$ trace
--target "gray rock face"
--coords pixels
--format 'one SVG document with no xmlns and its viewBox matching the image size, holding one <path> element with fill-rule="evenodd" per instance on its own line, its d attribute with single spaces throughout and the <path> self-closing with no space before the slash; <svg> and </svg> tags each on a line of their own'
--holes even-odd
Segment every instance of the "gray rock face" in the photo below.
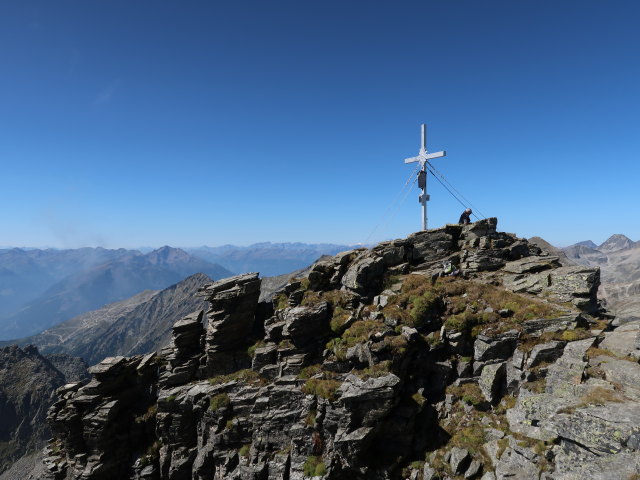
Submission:
<svg viewBox="0 0 640 480">
<path fill-rule="evenodd" d="M 326 302 L 322 302 L 314 306 L 303 306 L 286 309 L 282 315 L 284 322 L 282 334 L 284 338 L 290 338 L 295 346 L 302 346 L 312 340 L 328 331 L 328 321 L 329 307 Z"/>
<path fill-rule="evenodd" d="M 413 261 L 426 262 L 436 261 L 456 249 L 458 240 L 462 230 L 462 226 L 458 225 L 448 225 L 442 228 L 411 234 L 408 239 L 413 246 Z"/>
<path fill-rule="evenodd" d="M 246 344 L 252 333 L 260 291 L 260 280 L 257 273 L 250 273 L 225 279 L 206 286 L 200 290 L 202 294 L 210 303 L 210 308 L 207 312 L 209 319 L 206 335 L 207 352 L 208 358 L 207 363 L 210 375 L 231 372 L 239 367 L 238 360 L 227 353 L 242 345 Z"/>
<path fill-rule="evenodd" d="M 364 255 L 357 259 L 348 269 L 342 278 L 342 285 L 349 289 L 361 294 L 366 294 L 377 288 L 381 285 L 382 274 L 384 270 L 384 258 L 372 255 Z"/>
<path fill-rule="evenodd" d="M 545 293 L 552 296 L 559 302 L 571 302 L 582 310 L 590 312 L 597 308 L 597 291 L 600 284 L 600 276 L 599 269 L 595 269 L 580 267 L 561 267 L 537 273 L 517 273 L 504 276 L 504 286 L 514 292 L 536 294 Z"/>
<path fill-rule="evenodd" d="M 480 388 L 485 398 L 489 403 L 494 404 L 499 400 L 504 389 L 505 378 L 506 374 L 506 363 L 503 362 L 498 364 L 486 365 L 482 370 L 479 382 Z"/>
<path fill-rule="evenodd" d="M 474 343 L 474 361 L 479 362 L 485 362 L 493 360 L 503 361 L 511 357 L 516 347 L 520 334 L 518 331 L 515 330 L 504 333 L 490 336 L 482 334 L 479 335 Z"/>
<path fill-rule="evenodd" d="M 615 354 L 623 357 L 628 356 L 638 359 L 640 358 L 640 321 L 632 321 L 622 325 L 615 330 L 604 334 L 605 338 L 600 344 L 601 348 L 611 351 Z"/>
<path fill-rule="evenodd" d="M 132 453 L 137 452 L 139 456 L 152 442 L 153 436 L 149 428 L 155 421 L 155 412 L 151 407 L 155 401 L 157 376 L 157 365 L 147 357 L 139 356 L 130 358 L 112 357 L 89 369 L 94 378 L 87 385 L 69 384 L 58 390 L 61 400 L 53 405 L 48 414 L 49 424 L 56 439 L 45 452 L 46 478 L 64 478 L 68 467 L 75 477 L 103 479 L 116 478 L 127 478 L 130 467 L 122 462 L 122 458 L 131 458 Z M 70 463 L 63 459 L 60 449 L 66 450 L 74 461 Z"/>
<path fill-rule="evenodd" d="M 532 273 L 559 267 L 561 266 L 558 257 L 548 256 L 531 256 L 509 262 L 507 262 L 504 268 L 504 272 L 519 274 L 528 273 Z"/>
<path fill-rule="evenodd" d="M 468 450 L 457 447 L 452 447 L 451 452 L 449 463 L 454 474 L 463 474 L 468 467 L 470 463 L 470 456 Z"/>
<path fill-rule="evenodd" d="M 176 322 L 172 328 L 173 338 L 170 346 L 166 350 L 167 366 L 161 374 L 159 380 L 159 384 L 163 387 L 182 384 L 195 379 L 197 376 L 200 365 L 200 359 L 202 356 L 202 347 L 204 338 L 202 320 L 205 312 L 201 311 L 193 313 Z M 150 361 L 153 356 L 147 355 L 143 361 Z"/>
<path fill-rule="evenodd" d="M 46 480 L 152 479 L 157 480 L 268 480 L 318 478 L 332 479 L 461 478 L 551 478 L 577 461 L 568 446 L 575 445 L 581 459 L 597 449 L 598 460 L 588 457 L 589 472 L 604 468 L 605 450 L 633 455 L 640 446 L 640 434 L 630 422 L 636 412 L 625 399 L 640 398 L 636 385 L 640 375 L 626 359 L 593 357 L 598 336 L 568 343 L 565 338 L 583 338 L 597 319 L 579 311 L 592 296 L 598 272 L 560 267 L 556 258 L 512 235 L 497 232 L 495 218 L 466 226 L 452 225 L 320 260 L 309 269 L 307 278 L 295 278 L 278 290 L 270 304 L 257 304 L 260 281 L 255 273 L 231 278 L 205 287 L 202 291 L 210 303 L 206 333 L 201 312 L 185 316 L 172 326 L 172 343 L 157 356 L 109 358 L 93 368 L 90 383 L 65 385 L 49 415 L 55 438 L 45 452 Z M 541 302 L 550 303 L 556 318 L 522 320 L 524 308 L 538 309 Z M 459 278 L 442 278 L 442 261 L 452 261 L 463 270 Z M 513 291 L 517 282 L 528 285 L 515 304 L 513 295 L 498 291 L 501 284 Z M 544 295 L 533 305 L 529 297 L 535 290 Z M 564 335 L 562 331 L 579 329 L 579 333 Z M 616 422 L 624 427 L 611 431 Z"/>
<path fill-rule="evenodd" d="M 462 230 L 462 234 L 467 238 L 470 239 L 486 237 L 490 237 L 496 234 L 497 222 L 497 218 L 488 218 L 482 220 L 465 225 Z"/>
<path fill-rule="evenodd" d="M 531 480 L 540 478 L 540 472 L 537 465 L 529 458 L 525 455 L 509 446 L 504 452 L 496 466 L 495 473 L 496 480 Z"/>
<path fill-rule="evenodd" d="M 600 284 L 600 273 L 599 269 L 595 269 L 580 267 L 561 267 L 550 272 L 550 285 L 548 289 L 561 302 L 572 302 L 577 306 L 583 309 L 588 309 L 595 308 L 598 287 Z"/>
</svg>

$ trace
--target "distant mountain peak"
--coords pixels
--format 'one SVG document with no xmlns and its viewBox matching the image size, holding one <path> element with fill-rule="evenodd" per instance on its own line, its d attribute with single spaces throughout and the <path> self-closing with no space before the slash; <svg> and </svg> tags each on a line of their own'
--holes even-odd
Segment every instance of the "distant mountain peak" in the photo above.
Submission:
<svg viewBox="0 0 640 480">
<path fill-rule="evenodd" d="M 598 250 L 605 252 L 611 252 L 633 247 L 635 245 L 633 241 L 624 235 L 622 234 L 615 234 L 610 237 L 598 247 Z"/>
<path fill-rule="evenodd" d="M 584 241 L 578 242 L 571 246 L 582 246 L 593 249 L 598 249 L 598 245 L 596 244 L 591 240 L 588 240 Z"/>
<path fill-rule="evenodd" d="M 172 263 L 178 261 L 188 261 L 194 258 L 182 249 L 167 246 L 163 246 L 146 254 L 145 256 L 150 262 L 154 264 L 161 263 Z"/>
</svg>

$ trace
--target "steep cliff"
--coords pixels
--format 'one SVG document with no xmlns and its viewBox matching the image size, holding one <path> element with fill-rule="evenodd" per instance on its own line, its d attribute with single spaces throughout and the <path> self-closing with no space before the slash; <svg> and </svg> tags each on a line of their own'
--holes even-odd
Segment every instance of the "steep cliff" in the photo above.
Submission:
<svg viewBox="0 0 640 480">
<path fill-rule="evenodd" d="M 55 400 L 55 391 L 69 379 L 82 380 L 87 378 L 86 366 L 80 359 L 62 355 L 56 355 L 49 358 L 42 356 L 34 346 L 23 347 L 12 346 L 0 348 L 0 474 L 4 471 L 15 461 L 23 455 L 43 448 L 50 434 L 46 421 L 47 410 Z"/>
<path fill-rule="evenodd" d="M 640 430 L 634 423 L 640 411 L 636 343 L 627 341 L 639 331 L 610 331 L 610 317 L 597 305 L 598 269 L 561 265 L 557 258 L 513 235 L 496 232 L 496 218 L 465 226 L 451 225 L 365 249 L 345 252 L 316 263 L 305 277 L 291 280 L 270 303 L 259 303 L 260 279 L 254 273 L 217 281 L 200 289 L 209 304 L 205 329 L 203 310 L 187 316 L 174 325 L 172 345 L 158 355 L 108 358 L 91 369 L 92 381 L 64 386 L 48 417 L 55 437 L 44 453 L 47 479 L 299 479 L 317 477 L 329 479 L 446 478 L 520 479 L 627 478 L 640 473 Z"/>
</svg>

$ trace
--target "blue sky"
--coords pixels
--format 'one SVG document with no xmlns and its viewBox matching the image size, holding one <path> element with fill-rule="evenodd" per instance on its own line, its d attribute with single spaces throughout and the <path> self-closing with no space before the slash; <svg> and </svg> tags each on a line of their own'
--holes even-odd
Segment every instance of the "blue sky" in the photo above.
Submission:
<svg viewBox="0 0 640 480">
<path fill-rule="evenodd" d="M 615 232 L 640 241 L 640 222 L 637 215 L 640 138 L 640 4 L 634 1 L 554 0 L 326 1 L 37 1 L 0 2 L 0 203 L 0 245 L 72 247 L 247 244 L 263 241 L 358 243 L 405 236 L 421 227 L 417 186 L 390 207 L 413 169 L 402 161 L 418 152 L 420 123 L 428 123 L 428 150 L 447 149 L 447 157 L 433 161 L 438 170 L 485 215 L 499 217 L 499 229 L 527 237 L 538 235 L 559 246 L 590 238 L 598 244 Z M 463 207 L 430 177 L 429 219 L 431 228 L 456 221 Z"/>
</svg>

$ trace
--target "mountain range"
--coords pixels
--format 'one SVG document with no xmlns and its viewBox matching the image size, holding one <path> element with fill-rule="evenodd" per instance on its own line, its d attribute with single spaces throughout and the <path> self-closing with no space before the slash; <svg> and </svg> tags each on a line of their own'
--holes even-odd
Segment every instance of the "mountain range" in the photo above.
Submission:
<svg viewBox="0 0 640 480">
<path fill-rule="evenodd" d="M 136 254 L 139 252 L 123 249 L 111 250 L 99 248 L 83 248 L 68 250 L 42 249 L 27 249 L 13 248 L 0 250 L 0 319 L 12 313 L 23 305 L 35 299 L 56 283 L 71 275 L 88 270 L 99 265 L 119 260 Z"/>
<path fill-rule="evenodd" d="M 146 290 L 131 297 L 79 315 L 37 334 L 16 340 L 0 341 L 0 346 L 13 344 L 23 347 L 34 344 L 42 354 L 50 355 L 58 353 L 82 358 L 87 364 L 92 365 L 109 356 L 141 354 L 160 350 L 167 345 L 170 339 L 171 327 L 176 321 L 193 312 L 207 308 L 206 302 L 198 295 L 198 289 L 213 281 L 206 274 L 198 273 L 162 290 Z M 280 290 L 291 278 L 307 275 L 309 268 L 287 274 L 262 278 L 260 301 L 270 301 L 276 291 Z"/>
<path fill-rule="evenodd" d="M 197 294 L 199 288 L 212 281 L 206 274 L 198 273 L 160 291 L 147 290 L 127 299 L 107 305 L 99 309 L 84 313 L 50 328 L 38 334 L 11 342 L 23 346 L 33 344 L 44 354 L 63 353 L 83 358 L 91 366 L 108 356 L 131 355 L 159 350 L 169 342 L 171 325 L 184 316 L 206 307 L 205 302 Z"/>
<path fill-rule="evenodd" d="M 190 255 L 182 250 L 165 246 L 146 254 L 135 251 L 94 249 L 82 252 L 66 251 L 58 252 L 63 258 L 55 258 L 54 252 L 45 252 L 44 259 L 52 261 L 49 267 L 46 262 L 38 261 L 38 251 L 25 251 L 19 252 L 14 249 L 0 255 L 0 264 L 3 269 L 5 284 L 11 287 L 22 300 L 30 296 L 21 290 L 37 283 L 39 294 L 10 314 L 0 318 L 0 339 L 18 338 L 37 333 L 82 313 L 96 309 L 110 303 L 128 298 L 147 289 L 158 290 L 178 282 L 188 276 L 200 272 L 217 279 L 233 275 L 230 271 L 221 266 Z M 64 264 L 64 257 L 72 256 L 72 263 Z M 10 277 L 25 280 L 10 284 Z M 80 257 L 84 252 L 90 254 L 82 262 Z M 3 297 L 12 297 L 13 293 L 6 293 Z M 54 273 L 46 275 L 50 268 Z M 57 278 L 67 273 L 61 280 Z"/>
<path fill-rule="evenodd" d="M 199 273 L 187 277 L 165 288 L 146 289 L 126 298 L 78 315 L 34 335 L 10 343 L 16 343 L 32 356 L 44 355 L 55 369 L 69 379 L 78 368 L 70 362 L 68 355 L 80 357 L 89 364 L 94 364 L 109 356 L 133 355 L 159 351 L 169 343 L 172 325 L 178 320 L 195 311 L 207 307 L 198 290 L 212 281 L 209 276 Z M 610 307 L 630 317 L 640 305 L 636 302 L 640 288 L 640 243 L 632 241 L 623 235 L 614 235 L 600 245 L 587 240 L 559 250 L 538 237 L 528 241 L 557 257 L 562 265 L 582 264 L 601 267 L 603 283 L 600 292 L 606 295 Z M 164 247 L 145 254 L 129 251 L 108 251 L 116 259 L 105 263 L 91 266 L 85 271 L 71 274 L 56 283 L 69 286 L 60 292 L 80 295 L 111 286 L 102 272 L 108 271 L 111 282 L 139 281 L 143 283 L 155 275 L 168 279 L 171 274 L 182 275 L 193 269 L 214 264 L 196 257 L 195 253 L 169 247 Z M 308 277 L 310 267 L 292 273 L 262 278 L 260 301 L 268 301 L 293 277 Z M 234 258 L 250 259 L 258 250 L 278 252 L 285 258 L 293 251 L 302 252 L 305 248 L 284 244 L 275 248 L 272 244 L 258 244 L 252 251 L 248 246 L 243 258 L 236 246 L 221 247 L 217 254 L 222 256 L 224 251 L 235 254 Z M 59 373 L 48 374 L 58 386 L 62 380 Z M 321 257 L 319 265 L 334 261 L 331 257 Z M 35 445 L 25 445 L 19 451 L 32 451 Z M 39 396 L 42 404 L 50 403 L 49 397 Z M 12 252 L 15 258 L 26 258 L 18 252 Z M 52 302 L 46 305 L 60 306 L 65 304 Z M 32 350 L 26 345 L 36 345 L 38 350 Z M 11 407 L 0 405 L 1 412 Z M 21 411 L 20 415 L 28 417 L 30 413 Z M 67 301 L 76 302 L 72 294 Z M 346 247 L 333 246 L 340 251 Z M 16 458 L 17 449 L 10 458 Z M 619 290 L 624 284 L 627 290 Z M 115 288 L 110 291 L 124 292 Z M 12 355 L 20 351 L 14 349 Z M 44 433 L 38 433 L 40 439 Z"/>
<path fill-rule="evenodd" d="M 331 244 L 278 243 L 265 242 L 243 247 L 231 245 L 182 249 L 166 246 L 143 254 L 139 251 L 123 249 L 85 248 L 69 250 L 12 248 L 0 250 L 0 339 L 19 338 L 35 334 L 79 315 L 131 297 L 145 290 L 160 290 L 196 273 L 203 273 L 213 279 L 228 277 L 234 273 L 259 272 L 264 276 L 277 276 L 308 266 L 321 256 L 347 250 L 348 246 Z"/>
<path fill-rule="evenodd" d="M 632 479 L 640 472 L 638 361 L 637 335 L 640 321 L 618 325 L 598 302 L 599 270 L 581 265 L 564 266 L 560 260 L 532 242 L 496 230 L 497 219 L 491 218 L 467 226 L 453 225 L 323 259 L 303 277 L 292 280 L 278 292 L 270 310 L 259 302 L 260 277 L 250 273 L 213 283 L 202 290 L 211 307 L 206 327 L 201 315 L 187 315 L 174 325 L 171 344 L 156 355 L 108 358 L 91 368 L 91 383 L 66 385 L 48 415 L 53 438 L 44 454 L 44 479 L 104 480 L 110 478 L 198 479 L 315 478 L 342 480 L 347 478 L 424 479 Z M 456 261 L 465 275 L 443 277 L 443 262 Z"/>
<path fill-rule="evenodd" d="M 334 244 L 308 244 L 297 242 L 279 243 L 263 242 L 244 247 L 229 245 L 214 247 L 205 246 L 194 248 L 183 248 L 187 252 L 196 257 L 201 258 L 210 262 L 219 264 L 236 273 L 259 272 L 263 276 L 277 276 L 306 267 L 323 255 L 331 255 L 354 248 L 353 246 Z"/>
<path fill-rule="evenodd" d="M 621 318 L 640 318 L 640 242 L 635 242 L 621 234 L 614 234 L 599 246 L 589 240 L 580 242 L 562 249 L 568 258 L 575 263 L 592 267 L 600 267 L 602 283 L 599 293 L 599 297 L 607 301 L 608 307 Z"/>
</svg>

